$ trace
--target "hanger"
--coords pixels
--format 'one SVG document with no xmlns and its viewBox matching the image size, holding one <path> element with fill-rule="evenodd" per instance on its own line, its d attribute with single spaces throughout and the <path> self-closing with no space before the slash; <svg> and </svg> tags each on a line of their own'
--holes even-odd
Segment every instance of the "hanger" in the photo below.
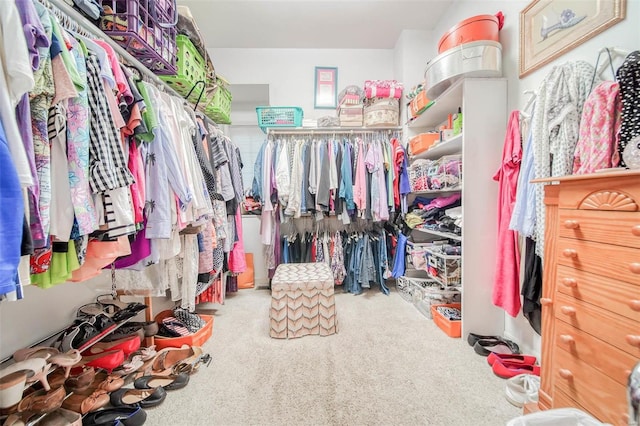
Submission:
<svg viewBox="0 0 640 426">
<path fill-rule="evenodd" d="M 614 47 L 604 47 L 599 50 L 597 59 L 596 64 L 596 75 L 600 76 L 604 71 L 608 65 L 610 65 L 613 73 L 613 77 L 615 78 L 615 72 L 613 72 L 613 65 L 612 61 L 616 58 L 620 58 L 624 59 L 631 53 L 625 49 Z M 607 52 L 607 56 L 602 64 L 598 65 L 601 54 Z"/>
<path fill-rule="evenodd" d="M 530 118 L 530 114 L 528 111 L 529 109 L 533 104 L 537 96 L 535 92 L 531 90 L 526 90 L 522 93 L 525 95 L 530 95 L 530 96 L 527 102 L 524 107 L 520 110 L 520 115 L 526 118 Z"/>
</svg>

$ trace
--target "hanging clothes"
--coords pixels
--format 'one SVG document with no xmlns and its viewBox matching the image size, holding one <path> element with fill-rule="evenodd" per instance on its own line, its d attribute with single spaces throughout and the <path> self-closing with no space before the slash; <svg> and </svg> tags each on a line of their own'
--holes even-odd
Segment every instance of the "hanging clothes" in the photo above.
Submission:
<svg viewBox="0 0 640 426">
<path fill-rule="evenodd" d="M 618 146 L 618 152 L 620 159 L 620 167 L 626 167 L 622 154 L 628 143 L 634 138 L 640 135 L 640 51 L 636 50 L 628 55 L 620 68 L 616 71 L 616 79 L 620 87 L 620 93 L 622 109 L 622 118 L 620 128 Z"/>
<path fill-rule="evenodd" d="M 496 260 L 492 298 L 493 304 L 504 309 L 512 318 L 517 316 L 521 308 L 519 285 L 520 273 L 519 269 L 520 261 L 520 254 L 518 248 L 518 238 L 517 233 L 509 229 L 509 225 L 516 199 L 516 191 L 522 157 L 522 150 L 519 120 L 520 111 L 512 111 L 507 124 L 507 132 L 503 147 L 502 160 L 500 168 L 492 178 L 499 183 L 499 192 L 497 212 L 497 239 Z"/>
</svg>

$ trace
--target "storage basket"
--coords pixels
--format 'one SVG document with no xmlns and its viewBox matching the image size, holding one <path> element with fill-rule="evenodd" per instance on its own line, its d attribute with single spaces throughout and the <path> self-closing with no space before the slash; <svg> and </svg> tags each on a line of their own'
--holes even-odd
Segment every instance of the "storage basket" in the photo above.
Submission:
<svg viewBox="0 0 640 426">
<path fill-rule="evenodd" d="M 374 127 L 397 126 L 399 122 L 399 104 L 398 99 L 390 98 L 384 98 L 382 99 L 378 99 L 364 108 L 364 125 L 367 127 Z"/>
<path fill-rule="evenodd" d="M 461 284 L 462 262 L 462 257 L 458 255 L 447 255 L 436 251 L 435 246 L 430 246 L 434 249 L 428 248 L 426 250 L 427 264 L 427 272 L 429 276 L 437 280 L 444 286 L 458 286 Z"/>
<path fill-rule="evenodd" d="M 161 76 L 160 78 L 171 86 L 175 90 L 179 93 L 186 96 L 198 81 L 205 81 L 206 77 L 206 69 L 204 60 L 191 41 L 186 35 L 177 35 L 176 39 L 177 51 L 176 63 L 177 71 L 176 75 L 170 76 Z M 196 101 L 200 92 L 196 87 L 189 98 Z"/>
<path fill-rule="evenodd" d="M 414 279 L 414 292 L 412 300 L 416 309 L 429 319 L 432 319 L 431 306 L 435 304 L 442 304 L 459 302 L 461 293 L 458 291 L 444 288 L 440 283 L 432 279 Z"/>
<path fill-rule="evenodd" d="M 431 306 L 431 311 L 434 322 L 437 326 L 441 329 L 449 336 L 455 338 L 461 337 L 461 320 L 450 320 L 438 312 L 437 307 L 447 307 L 452 308 L 461 309 L 461 304 L 457 303 L 453 303 L 451 304 L 435 304 Z"/>
<path fill-rule="evenodd" d="M 428 173 L 429 185 L 429 190 L 438 190 L 457 189 L 460 185 L 462 177 L 462 164 L 461 155 L 451 155 L 442 157 L 435 163 L 434 163 Z"/>
<path fill-rule="evenodd" d="M 277 107 L 265 106 L 263 107 L 256 107 L 258 125 L 264 132 L 268 128 L 293 127 L 301 127 L 303 118 L 303 110 L 299 107 Z"/>
<path fill-rule="evenodd" d="M 230 118 L 232 97 L 230 92 L 223 84 L 218 84 L 216 88 L 208 93 L 204 105 L 201 100 L 201 106 L 199 107 L 204 113 L 207 116 L 215 122 L 219 124 L 231 124 L 231 120 Z"/>
<path fill-rule="evenodd" d="M 431 169 L 433 161 L 423 159 L 419 159 L 414 161 L 411 165 L 408 170 L 410 185 L 412 192 L 429 190 L 430 189 L 428 177 L 429 170 Z"/>
<path fill-rule="evenodd" d="M 199 314 L 199 315 L 206 323 L 204 327 L 203 327 L 195 333 L 185 336 L 170 338 L 163 338 L 156 336 L 154 339 L 154 343 L 157 350 L 158 350 L 168 347 L 180 347 L 185 344 L 191 346 L 201 346 L 212 336 L 214 317 L 209 315 Z M 163 319 L 174 315 L 173 310 L 163 310 L 155 316 L 155 320 L 160 326 Z"/>
<path fill-rule="evenodd" d="M 102 30 L 139 60 L 148 68 L 161 75 L 176 75 L 176 28 L 170 25 L 173 21 L 175 10 L 174 0 L 155 1 L 151 0 L 102 0 L 102 5 L 105 11 L 100 23 Z M 171 6 L 167 6 L 170 2 Z"/>
<path fill-rule="evenodd" d="M 396 279 L 396 288 L 398 292 L 403 299 L 408 302 L 412 302 L 413 294 L 415 290 L 411 282 L 411 278 L 405 276 L 401 276 Z"/>
</svg>

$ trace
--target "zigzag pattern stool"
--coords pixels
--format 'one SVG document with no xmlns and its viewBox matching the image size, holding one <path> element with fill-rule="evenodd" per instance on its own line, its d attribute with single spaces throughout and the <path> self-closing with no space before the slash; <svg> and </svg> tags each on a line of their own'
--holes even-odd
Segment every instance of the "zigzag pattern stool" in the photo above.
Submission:
<svg viewBox="0 0 640 426">
<path fill-rule="evenodd" d="M 338 330 L 334 294 L 334 279 L 328 264 L 324 263 L 302 263 L 300 264 L 282 264 L 278 266 L 272 281 L 272 297 L 270 313 L 270 337 L 275 338 L 295 338 L 313 334 L 324 336 L 335 334 Z"/>
</svg>

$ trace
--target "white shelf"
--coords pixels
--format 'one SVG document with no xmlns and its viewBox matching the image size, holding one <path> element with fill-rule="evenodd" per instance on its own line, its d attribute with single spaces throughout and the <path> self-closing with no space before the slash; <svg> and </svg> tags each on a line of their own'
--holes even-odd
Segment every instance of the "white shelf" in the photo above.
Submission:
<svg viewBox="0 0 640 426">
<path fill-rule="evenodd" d="M 413 120 L 407 123 L 409 128 L 428 128 L 432 129 L 447 119 L 448 115 L 456 113 L 462 106 L 463 83 L 465 79 L 460 79 L 434 100 L 433 105 L 427 109 L 420 115 Z"/>
<path fill-rule="evenodd" d="M 463 139 L 463 135 L 462 133 L 444 142 L 439 143 L 433 146 L 429 149 L 417 155 L 410 157 L 410 161 L 421 159 L 437 159 L 445 155 L 458 154 L 462 152 Z"/>
<path fill-rule="evenodd" d="M 450 239 L 458 241 L 462 241 L 462 237 L 461 236 L 456 234 L 437 231 L 428 229 L 420 228 L 414 228 L 415 231 L 419 231 L 425 233 Z"/>
</svg>

